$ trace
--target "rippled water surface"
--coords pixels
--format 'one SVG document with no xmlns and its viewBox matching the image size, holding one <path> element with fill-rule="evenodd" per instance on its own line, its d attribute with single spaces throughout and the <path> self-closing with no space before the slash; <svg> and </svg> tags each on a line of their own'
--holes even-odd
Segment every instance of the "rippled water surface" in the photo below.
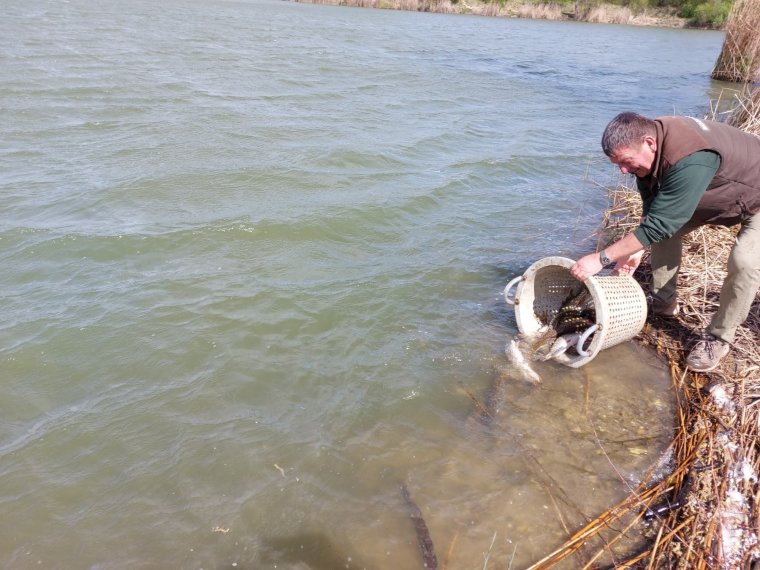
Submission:
<svg viewBox="0 0 760 570">
<path fill-rule="evenodd" d="M 450 570 L 480 568 L 492 540 L 491 567 L 524 567 L 558 545 L 569 531 L 620 499 L 653 466 L 670 437 L 673 406 L 667 373 L 652 355 L 630 342 L 607 350 L 582 369 L 539 364 L 544 386 L 529 387 L 504 375 L 502 346 L 515 331 L 514 317 L 499 295 L 505 283 L 540 257 L 587 253 L 607 198 L 597 183 L 612 172 L 600 157 L 599 134 L 612 115 L 628 108 L 649 114 L 702 113 L 718 87 L 707 79 L 723 39 L 718 33 L 450 16 L 303 5 L 266 0 L 66 1 L 4 2 L 0 28 L 0 252 L 3 317 L 0 321 L 0 567 L 13 569 L 422 568 L 413 527 L 398 488 L 403 481 L 425 515 L 439 558 Z M 501 414 L 489 427 L 472 420 L 476 404 L 494 381 L 504 382 Z"/>
</svg>

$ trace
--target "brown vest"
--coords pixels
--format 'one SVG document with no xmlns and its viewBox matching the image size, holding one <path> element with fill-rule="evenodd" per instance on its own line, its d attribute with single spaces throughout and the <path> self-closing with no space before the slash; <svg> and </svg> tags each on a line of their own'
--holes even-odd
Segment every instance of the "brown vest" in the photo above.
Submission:
<svg viewBox="0 0 760 570">
<path fill-rule="evenodd" d="M 670 168 L 683 158 L 697 151 L 708 150 L 719 154 L 721 161 L 719 168 L 698 205 L 688 225 L 693 226 L 707 224 L 732 225 L 745 221 L 760 210 L 760 137 L 722 123 L 685 117 L 661 117 L 655 119 L 658 148 L 648 182 L 651 189 L 656 192 L 661 180 Z"/>
</svg>

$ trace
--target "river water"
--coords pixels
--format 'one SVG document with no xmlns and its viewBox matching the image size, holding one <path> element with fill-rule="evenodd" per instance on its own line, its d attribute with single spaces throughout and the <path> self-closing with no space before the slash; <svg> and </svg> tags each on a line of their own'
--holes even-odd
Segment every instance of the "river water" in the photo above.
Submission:
<svg viewBox="0 0 760 570">
<path fill-rule="evenodd" d="M 503 364 L 502 347 L 515 330 L 515 318 L 499 294 L 507 281 L 547 255 L 575 257 L 590 250 L 607 198 L 598 181 L 612 177 L 598 143 L 604 124 L 619 111 L 702 114 L 719 87 L 707 78 L 723 41 L 721 33 L 378 11 L 255 0 L 86 1 L 30 0 L 4 3 L 0 29 L 0 189 L 0 250 L 3 317 L 0 321 L 0 567 L 13 569 L 422 568 L 417 540 L 398 487 L 404 482 L 425 516 L 438 556 L 450 570 L 480 568 L 490 546 L 489 567 L 524 567 L 558 545 L 566 533 L 621 499 L 656 461 L 672 435 L 673 398 L 664 365 L 633 342 L 607 350 L 582 369 L 540 364 L 541 388 L 506 379 L 502 414 L 490 427 L 472 421 L 473 410 Z"/>
</svg>

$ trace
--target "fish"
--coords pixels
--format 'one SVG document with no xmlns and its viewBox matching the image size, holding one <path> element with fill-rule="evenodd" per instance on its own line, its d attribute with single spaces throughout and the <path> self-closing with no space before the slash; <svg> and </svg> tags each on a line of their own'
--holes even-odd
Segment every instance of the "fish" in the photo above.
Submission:
<svg viewBox="0 0 760 570">
<path fill-rule="evenodd" d="M 521 380 L 532 385 L 541 385 L 541 378 L 531 367 L 528 360 L 523 353 L 523 349 L 530 355 L 532 351 L 531 343 L 535 341 L 534 337 L 518 334 L 505 345 L 506 362 L 502 361 L 491 363 L 492 382 L 480 399 L 467 391 L 467 395 L 475 402 L 475 408 L 467 420 L 468 427 L 472 428 L 476 425 L 491 426 L 497 422 L 509 400 L 508 395 L 514 380 Z"/>
<path fill-rule="evenodd" d="M 516 340 L 513 338 L 506 343 L 505 350 L 505 354 L 514 371 L 523 379 L 533 384 L 540 384 L 542 381 L 540 377 L 532 368 L 522 353 Z"/>
<path fill-rule="evenodd" d="M 547 360 L 546 356 L 551 352 L 552 343 L 559 337 L 573 333 L 583 332 L 596 323 L 596 316 L 593 298 L 589 290 L 584 287 L 579 290 L 571 290 L 567 297 L 549 320 L 546 327 L 550 331 L 540 337 L 540 347 L 534 351 L 537 360 Z"/>
<path fill-rule="evenodd" d="M 595 321 L 595 313 L 593 299 L 588 289 L 584 288 L 576 293 L 571 293 L 559 308 L 551 323 L 551 328 L 556 331 L 557 337 L 570 332 L 576 332 L 582 328 L 587 328 Z"/>
<path fill-rule="evenodd" d="M 564 353 L 570 348 L 575 346 L 578 340 L 581 336 L 581 333 L 577 332 L 573 332 L 558 336 L 551 345 L 547 353 L 543 356 L 543 360 L 545 361 L 556 358 Z"/>
<path fill-rule="evenodd" d="M 429 530 L 425 522 L 421 511 L 419 507 L 413 500 L 406 485 L 402 482 L 400 485 L 400 491 L 409 512 L 410 517 L 414 524 L 419 546 L 421 552 L 424 567 L 428 570 L 438 570 L 438 562 L 433 543 Z"/>
<path fill-rule="evenodd" d="M 596 323 L 595 321 L 587 316 L 583 314 L 566 318 L 557 324 L 556 333 L 558 337 L 571 333 L 584 331 Z"/>
</svg>

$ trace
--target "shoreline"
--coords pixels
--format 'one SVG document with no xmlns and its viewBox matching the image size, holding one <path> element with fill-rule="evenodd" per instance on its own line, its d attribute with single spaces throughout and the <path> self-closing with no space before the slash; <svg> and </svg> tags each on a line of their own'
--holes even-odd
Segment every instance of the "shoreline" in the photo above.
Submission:
<svg viewBox="0 0 760 570">
<path fill-rule="evenodd" d="M 291 0 L 299 3 L 320 4 L 367 8 L 483 16 L 508 18 L 541 19 L 556 21 L 568 21 L 686 29 L 705 30 L 722 30 L 722 28 L 699 27 L 690 25 L 688 20 L 677 15 L 677 11 L 672 8 L 654 8 L 636 12 L 626 7 L 604 3 L 592 6 L 580 7 L 578 3 L 569 5 L 550 4 L 536 4 L 512 0 L 500 3 L 484 2 L 480 0 Z"/>
</svg>

